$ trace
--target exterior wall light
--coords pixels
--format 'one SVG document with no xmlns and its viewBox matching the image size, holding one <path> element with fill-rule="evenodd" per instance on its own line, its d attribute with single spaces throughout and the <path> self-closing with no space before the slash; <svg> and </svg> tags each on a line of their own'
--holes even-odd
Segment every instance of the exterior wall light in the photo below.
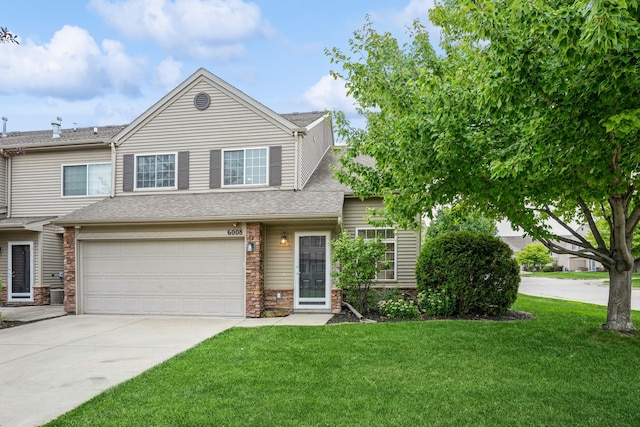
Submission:
<svg viewBox="0 0 640 427">
<path fill-rule="evenodd" d="M 255 244 L 253 242 L 249 242 L 248 244 L 247 242 L 247 252 L 254 252 L 255 248 Z"/>
<path fill-rule="evenodd" d="M 288 246 L 288 237 L 286 233 L 284 232 L 283 232 L 280 238 L 280 246 Z"/>
</svg>

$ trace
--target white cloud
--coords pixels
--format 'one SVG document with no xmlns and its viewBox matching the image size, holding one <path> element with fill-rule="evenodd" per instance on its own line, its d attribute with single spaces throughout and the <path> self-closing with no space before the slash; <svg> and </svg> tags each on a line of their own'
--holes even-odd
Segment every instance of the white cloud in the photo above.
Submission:
<svg viewBox="0 0 640 427">
<path fill-rule="evenodd" d="M 398 37 L 399 40 L 404 40 L 400 35 L 401 30 L 406 32 L 406 29 L 412 26 L 413 21 L 418 19 L 428 32 L 430 41 L 433 47 L 437 49 L 440 38 L 440 29 L 431 23 L 429 19 L 429 10 L 434 8 L 435 0 L 410 0 L 408 4 L 401 10 L 380 10 L 371 12 L 370 15 L 375 27 L 385 31 L 389 31 Z"/>
<path fill-rule="evenodd" d="M 154 74 L 154 81 L 167 92 L 171 90 L 179 84 L 183 80 L 182 69 L 183 63 L 170 57 L 163 60 L 156 68 Z"/>
<path fill-rule="evenodd" d="M 105 40 L 100 47 L 86 30 L 75 26 L 66 25 L 55 33 L 48 43 L 39 45 L 28 39 L 20 45 L 2 45 L 2 61 L 0 65 L 0 94 L 24 94 L 55 97 L 63 99 L 89 99 L 113 90 L 129 94 L 138 93 L 138 88 L 143 76 L 144 61 L 138 58 L 127 56 L 120 42 Z"/>
<path fill-rule="evenodd" d="M 352 115 L 356 113 L 355 105 L 355 100 L 346 94 L 345 81 L 342 79 L 335 79 L 329 75 L 325 75 L 314 85 L 305 91 L 302 98 L 313 108 L 319 110 L 340 110 L 344 112 L 348 115 Z"/>
<path fill-rule="evenodd" d="M 244 54 L 243 42 L 260 35 L 269 34 L 271 29 L 261 15 L 260 9 L 257 5 L 238 0 L 93 0 L 90 5 L 110 25 L 127 37 L 152 40 L 160 47 L 174 56 L 226 60 L 236 58 Z"/>
</svg>

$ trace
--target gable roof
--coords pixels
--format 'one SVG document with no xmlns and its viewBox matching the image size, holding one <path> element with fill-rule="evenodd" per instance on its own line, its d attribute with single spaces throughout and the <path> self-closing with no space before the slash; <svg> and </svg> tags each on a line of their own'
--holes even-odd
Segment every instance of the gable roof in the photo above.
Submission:
<svg viewBox="0 0 640 427">
<path fill-rule="evenodd" d="M 118 144 L 164 110 L 183 94 L 200 81 L 205 80 L 222 92 L 231 97 L 280 128 L 291 133 L 300 127 L 284 116 L 277 113 L 265 106 L 230 84 L 201 67 L 188 78 L 175 88 L 154 104 L 114 137 Z M 305 116 L 304 121 L 311 119 Z M 295 119 L 294 115 L 289 115 L 290 117 Z"/>
</svg>

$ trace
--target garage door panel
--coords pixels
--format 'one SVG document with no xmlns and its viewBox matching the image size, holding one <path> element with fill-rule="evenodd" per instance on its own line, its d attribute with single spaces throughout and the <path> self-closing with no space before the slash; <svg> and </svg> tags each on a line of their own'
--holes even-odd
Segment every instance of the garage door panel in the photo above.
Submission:
<svg viewBox="0 0 640 427">
<path fill-rule="evenodd" d="M 84 241 L 81 246 L 81 280 L 83 313 L 176 314 L 238 316 L 244 316 L 244 244 L 242 240 L 168 240 L 132 241 Z"/>
</svg>

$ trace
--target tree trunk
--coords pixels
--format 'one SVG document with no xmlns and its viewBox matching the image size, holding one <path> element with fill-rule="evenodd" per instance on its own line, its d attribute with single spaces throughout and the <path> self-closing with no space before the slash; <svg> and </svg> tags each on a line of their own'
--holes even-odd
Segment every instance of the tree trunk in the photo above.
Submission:
<svg viewBox="0 0 640 427">
<path fill-rule="evenodd" d="M 605 325 L 603 325 L 604 329 L 620 331 L 631 331 L 635 329 L 632 322 L 631 315 L 631 290 L 632 270 L 618 271 L 614 266 L 609 269 L 609 276 L 610 280 L 608 305 L 607 314 L 607 320 Z"/>
</svg>

